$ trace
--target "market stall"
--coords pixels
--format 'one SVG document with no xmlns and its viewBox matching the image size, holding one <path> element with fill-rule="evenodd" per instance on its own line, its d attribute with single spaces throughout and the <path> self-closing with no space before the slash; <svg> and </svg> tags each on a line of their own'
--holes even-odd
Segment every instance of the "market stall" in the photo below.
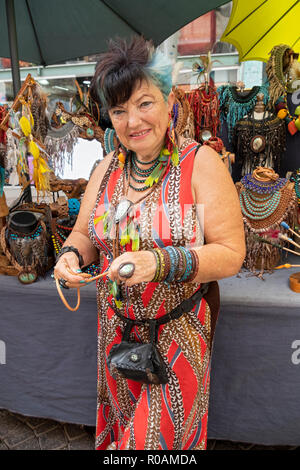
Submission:
<svg viewBox="0 0 300 470">
<path fill-rule="evenodd" d="M 279 270 L 271 274 L 265 274 L 265 282 L 256 277 L 249 278 L 246 273 L 239 277 L 228 278 L 220 282 L 222 304 L 217 326 L 212 361 L 211 392 L 208 437 L 212 439 L 220 439 L 272 445 L 299 445 L 299 424 L 300 414 L 298 391 L 300 359 L 299 317 L 300 295 L 289 290 L 286 270 Z M 6 365 L 0 367 L 0 407 L 31 416 L 46 417 L 66 422 L 95 425 L 97 387 L 96 383 L 97 327 L 96 303 L 94 287 L 89 285 L 82 290 L 81 308 L 76 312 L 67 312 L 56 293 L 53 281 L 50 277 L 28 286 L 22 286 L 12 277 L 3 277 L 1 293 L 0 339 L 6 344 Z M 75 304 L 75 292 L 65 294 L 71 304 Z M 288 262 L 296 264 L 297 257 L 292 255 Z"/>
<path fill-rule="evenodd" d="M 193 67 L 199 78 L 199 86 L 192 90 L 174 88 L 175 102 L 172 112 L 173 135 L 194 139 L 215 149 L 233 177 L 240 200 L 247 244 L 247 252 L 241 276 L 221 281 L 221 307 L 212 362 L 212 391 L 208 437 L 266 444 L 298 445 L 296 388 L 297 382 L 297 368 L 292 355 L 296 339 L 299 304 L 297 281 L 289 284 L 289 276 L 296 271 L 300 252 L 299 212 L 300 180 L 297 145 L 300 135 L 300 106 L 292 100 L 291 81 L 300 78 L 298 56 L 289 45 L 273 46 L 267 65 L 268 82 L 246 91 L 242 84 L 226 84 L 218 90 L 209 78 L 212 65 L 210 54 L 201 57 Z M 58 101 L 52 116 L 46 115 L 47 99 L 35 81 L 29 75 L 10 109 L 2 108 L 1 135 L 1 245 L 2 251 L 0 255 L 1 295 L 0 340 L 5 346 L 5 360 L 0 370 L 0 407 L 28 415 L 46 417 L 68 422 L 94 425 L 96 416 L 96 384 L 97 326 L 95 286 L 83 287 L 80 311 L 69 313 L 61 303 L 50 275 L 57 255 L 75 223 L 87 180 L 63 180 L 57 175 L 78 137 L 97 140 L 106 154 L 119 148 L 116 134 L 92 97 L 83 95 L 78 87 L 78 107 L 68 109 Z M 12 207 L 6 206 L 4 193 L 5 170 L 11 181 L 17 181 L 23 191 L 17 204 Z M 23 199 L 32 182 L 41 195 L 63 192 L 64 196 L 47 203 L 34 203 Z M 87 268 L 88 274 L 97 274 L 99 266 L 94 265 Z M 289 265 L 279 267 L 285 263 L 284 254 L 289 254 Z M 121 151 L 119 157 L 120 165 L 124 164 Z"/>
</svg>

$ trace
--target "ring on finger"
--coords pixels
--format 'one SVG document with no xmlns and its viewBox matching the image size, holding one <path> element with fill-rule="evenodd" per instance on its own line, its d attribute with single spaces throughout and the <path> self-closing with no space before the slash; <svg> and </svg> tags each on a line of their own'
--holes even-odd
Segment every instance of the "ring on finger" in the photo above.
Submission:
<svg viewBox="0 0 300 470">
<path fill-rule="evenodd" d="M 66 289 L 70 289 L 69 288 L 66 284 L 67 281 L 65 279 L 61 278 L 60 277 L 59 282 L 60 286 Z"/>
<path fill-rule="evenodd" d="M 133 274 L 135 270 L 135 266 L 133 263 L 129 262 L 125 263 L 123 263 L 119 266 L 118 271 L 119 276 L 127 279 L 131 277 L 132 277 Z"/>
</svg>

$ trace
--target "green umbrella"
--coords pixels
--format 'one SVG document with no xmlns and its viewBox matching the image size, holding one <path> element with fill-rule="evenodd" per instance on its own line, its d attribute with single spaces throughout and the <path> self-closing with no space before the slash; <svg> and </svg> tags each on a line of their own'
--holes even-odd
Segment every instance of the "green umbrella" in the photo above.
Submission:
<svg viewBox="0 0 300 470">
<path fill-rule="evenodd" d="M 185 2 L 181 0 L 50 0 L 16 0 L 14 9 L 14 0 L 0 0 L 0 57 L 12 57 L 14 64 L 18 64 L 18 58 L 35 64 L 48 65 L 57 63 L 78 57 L 99 53 L 106 49 L 108 39 L 117 35 L 121 37 L 128 37 L 135 33 L 143 34 L 145 38 L 150 39 L 157 45 L 182 27 L 201 15 L 226 3 L 224 0 L 189 0 Z M 16 35 L 13 33 L 16 24 Z M 7 38 L 10 37 L 10 46 Z"/>
</svg>

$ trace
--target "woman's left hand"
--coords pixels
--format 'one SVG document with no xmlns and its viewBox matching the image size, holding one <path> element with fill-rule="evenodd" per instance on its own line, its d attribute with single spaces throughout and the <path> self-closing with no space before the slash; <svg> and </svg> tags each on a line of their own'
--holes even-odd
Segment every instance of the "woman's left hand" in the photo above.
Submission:
<svg viewBox="0 0 300 470">
<path fill-rule="evenodd" d="M 118 257 L 113 261 L 107 274 L 110 279 L 118 282 L 123 281 L 127 286 L 131 286 L 143 282 L 150 282 L 154 277 L 156 270 L 156 259 L 154 254 L 150 251 L 140 251 L 136 252 L 128 252 L 124 253 Z M 119 266 L 124 263 L 133 263 L 134 267 L 133 275 L 129 278 L 125 278 L 120 276 L 119 271 Z"/>
</svg>

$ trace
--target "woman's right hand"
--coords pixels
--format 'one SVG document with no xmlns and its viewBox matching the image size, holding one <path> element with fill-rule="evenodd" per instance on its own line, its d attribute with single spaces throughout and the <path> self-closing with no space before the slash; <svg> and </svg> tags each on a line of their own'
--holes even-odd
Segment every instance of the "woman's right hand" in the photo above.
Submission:
<svg viewBox="0 0 300 470">
<path fill-rule="evenodd" d="M 79 282 L 85 280 L 90 277 L 90 275 L 81 271 L 79 264 L 78 258 L 75 253 L 71 252 L 67 252 L 60 257 L 54 268 L 54 278 L 59 280 L 62 279 L 66 281 L 66 287 L 81 287 L 85 284 Z"/>
</svg>

